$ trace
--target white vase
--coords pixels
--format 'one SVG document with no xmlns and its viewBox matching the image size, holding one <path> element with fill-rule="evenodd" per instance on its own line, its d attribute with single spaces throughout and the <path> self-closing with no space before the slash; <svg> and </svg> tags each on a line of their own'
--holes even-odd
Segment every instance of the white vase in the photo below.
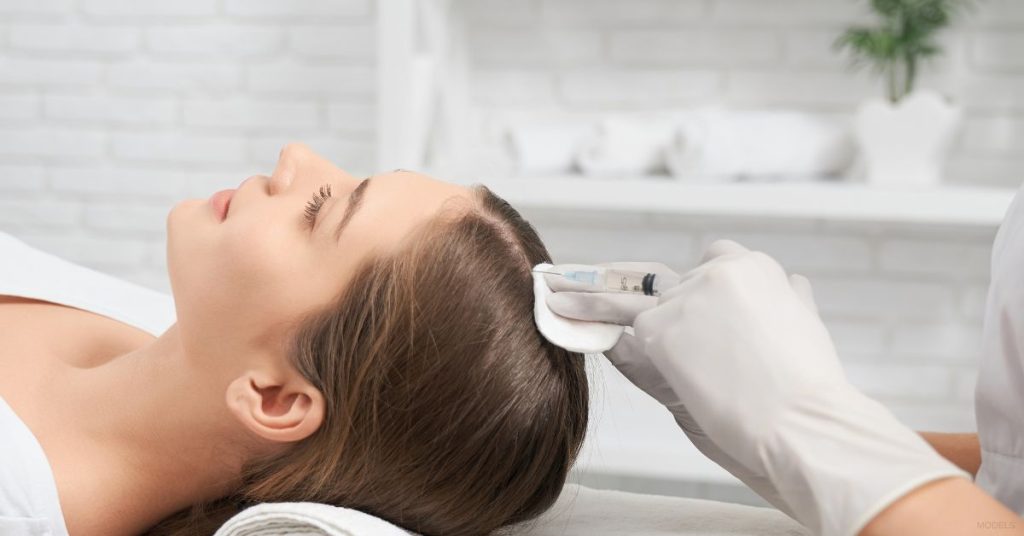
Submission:
<svg viewBox="0 0 1024 536">
<path fill-rule="evenodd" d="M 961 110 L 947 102 L 943 96 L 934 91 L 918 90 L 905 97 L 897 105 L 883 99 L 873 99 L 866 101 L 859 107 L 855 121 L 855 133 L 864 158 L 867 174 L 866 181 L 873 185 L 926 186 L 936 185 L 940 182 L 945 161 L 961 117 Z"/>
</svg>

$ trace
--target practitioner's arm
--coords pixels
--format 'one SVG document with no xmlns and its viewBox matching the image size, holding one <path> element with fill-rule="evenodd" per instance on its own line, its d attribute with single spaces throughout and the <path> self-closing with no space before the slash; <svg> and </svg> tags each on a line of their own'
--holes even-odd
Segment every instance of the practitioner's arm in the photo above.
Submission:
<svg viewBox="0 0 1024 536">
<path fill-rule="evenodd" d="M 778 263 L 763 253 L 751 252 L 732 242 L 717 242 L 710 247 L 703 263 L 646 309 L 625 303 L 621 295 L 589 293 L 599 299 L 583 299 L 584 293 L 554 292 L 546 302 L 555 310 L 554 297 L 577 306 L 559 308 L 592 313 L 581 320 L 614 321 L 632 316 L 633 335 L 620 339 L 610 358 L 626 375 L 672 409 L 676 419 L 689 433 L 692 422 L 715 449 L 701 449 L 724 467 L 738 468 L 764 497 L 815 533 L 823 536 L 964 534 L 967 520 L 972 533 L 980 525 L 991 536 L 991 527 L 1013 520 L 1016 532 L 1020 519 L 972 484 L 972 475 L 938 453 L 922 436 L 904 426 L 883 404 L 871 399 L 847 382 L 832 340 L 818 314 L 807 278 L 788 276 Z"/>
<path fill-rule="evenodd" d="M 939 454 L 965 471 L 969 472 L 972 476 L 976 476 L 981 463 L 980 446 L 976 433 L 951 433 L 929 432 L 918 432 Z"/>
<path fill-rule="evenodd" d="M 972 483 L 960 478 L 949 478 L 931 482 L 918 488 L 887 507 L 861 530 L 859 536 L 904 536 L 908 535 L 953 536 L 980 535 L 1019 536 L 1024 535 L 1024 520 Z"/>
</svg>

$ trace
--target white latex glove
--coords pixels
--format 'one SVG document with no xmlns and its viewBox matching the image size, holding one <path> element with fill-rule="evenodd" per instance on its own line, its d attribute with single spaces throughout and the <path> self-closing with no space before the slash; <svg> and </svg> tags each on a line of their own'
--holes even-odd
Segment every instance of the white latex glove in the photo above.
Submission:
<svg viewBox="0 0 1024 536">
<path fill-rule="evenodd" d="M 749 251 L 732 242 L 722 241 L 713 244 L 703 264 L 684 276 L 682 282 L 659 298 L 657 306 L 637 314 L 633 325 L 637 342 L 709 440 L 749 473 L 770 480 L 789 514 L 818 534 L 852 536 L 883 509 L 920 485 L 943 477 L 971 477 L 937 454 L 920 436 L 900 423 L 884 406 L 862 394 L 846 381 L 831 339 L 817 315 L 804 280 L 794 279 L 803 291 L 797 292 L 778 263 L 763 253 Z"/>
<path fill-rule="evenodd" d="M 666 407 L 682 430 L 699 451 L 732 474 L 774 506 L 792 516 L 793 512 L 777 493 L 772 482 L 764 475 L 750 471 L 715 445 L 693 419 L 683 403 L 668 384 L 665 378 L 644 352 L 637 338 L 627 332 L 622 334 L 616 346 L 604 353 L 605 357 L 632 383 Z M 549 274 L 544 277 L 554 293 L 548 296 L 547 304 L 556 314 L 575 319 L 606 322 L 629 326 L 640 313 L 658 305 L 658 297 L 623 293 L 578 292 L 575 284 L 561 277 Z M 678 274 L 662 263 L 640 262 L 612 262 L 596 264 L 602 267 L 647 272 L 679 278 Z M 579 265 L 562 264 L 551 268 L 560 271 L 577 269 Z"/>
</svg>

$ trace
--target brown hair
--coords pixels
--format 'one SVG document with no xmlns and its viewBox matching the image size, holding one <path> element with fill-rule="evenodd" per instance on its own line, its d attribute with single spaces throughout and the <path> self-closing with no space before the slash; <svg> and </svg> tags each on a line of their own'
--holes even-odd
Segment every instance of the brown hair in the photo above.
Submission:
<svg viewBox="0 0 1024 536">
<path fill-rule="evenodd" d="M 243 470 L 241 487 L 232 495 L 180 511 L 149 530 L 152 535 L 210 535 L 246 503 L 312 501 L 358 509 L 424 535 L 478 535 L 537 516 L 554 503 L 583 442 L 588 416 L 588 392 L 583 355 L 556 347 L 542 338 L 533 321 L 532 265 L 552 261 L 534 228 L 511 206 L 482 185 L 473 186 L 473 207 L 448 218 L 439 216 L 410 236 L 398 253 L 376 257 L 364 263 L 335 303 L 305 320 L 295 335 L 289 357 L 298 371 L 322 392 L 329 406 L 320 429 L 282 454 L 250 462 Z"/>
</svg>

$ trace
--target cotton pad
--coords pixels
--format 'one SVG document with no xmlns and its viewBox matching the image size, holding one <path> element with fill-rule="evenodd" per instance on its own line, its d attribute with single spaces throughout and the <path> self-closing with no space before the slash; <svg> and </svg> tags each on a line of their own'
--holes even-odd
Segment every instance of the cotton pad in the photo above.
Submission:
<svg viewBox="0 0 1024 536">
<path fill-rule="evenodd" d="M 554 266 L 548 263 L 542 263 L 535 266 L 532 271 L 535 298 L 534 311 L 535 321 L 541 334 L 551 343 L 571 351 L 583 353 L 601 353 L 611 348 L 616 344 L 624 330 L 624 326 L 601 322 L 572 319 L 557 315 L 547 305 L 547 296 L 553 293 L 546 281 L 543 273 Z"/>
</svg>

